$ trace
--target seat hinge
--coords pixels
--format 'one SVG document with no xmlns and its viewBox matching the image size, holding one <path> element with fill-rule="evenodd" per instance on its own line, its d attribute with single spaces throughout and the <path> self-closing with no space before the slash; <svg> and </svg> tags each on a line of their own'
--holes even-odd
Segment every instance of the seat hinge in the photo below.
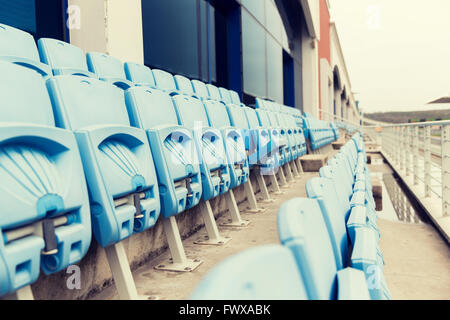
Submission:
<svg viewBox="0 0 450 320">
<path fill-rule="evenodd" d="M 45 245 L 44 249 L 42 252 L 43 255 L 52 255 L 57 253 L 58 252 L 57 245 L 57 241 L 55 232 L 55 228 L 53 219 L 44 219 L 42 222 L 42 227 L 43 237 Z"/>
</svg>

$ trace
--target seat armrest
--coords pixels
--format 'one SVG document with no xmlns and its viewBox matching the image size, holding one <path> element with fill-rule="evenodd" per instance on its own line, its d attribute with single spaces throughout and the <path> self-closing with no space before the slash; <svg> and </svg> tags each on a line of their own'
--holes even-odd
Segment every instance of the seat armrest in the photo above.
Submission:
<svg viewBox="0 0 450 320">
<path fill-rule="evenodd" d="M 364 274 L 362 271 L 352 268 L 346 268 L 341 270 L 337 272 L 338 292 L 338 300 L 370 300 L 369 292 Z"/>
<path fill-rule="evenodd" d="M 358 228 L 367 226 L 367 218 L 366 207 L 362 206 L 354 206 L 356 207 L 352 207 L 347 221 L 347 230 L 352 244 L 356 243 L 355 242 L 355 237 L 356 229 Z"/>
<path fill-rule="evenodd" d="M 353 244 L 353 248 L 351 256 L 351 266 L 362 271 L 367 272 L 368 268 L 379 265 L 377 263 L 378 246 L 375 235 L 375 231 L 369 227 L 361 227 L 355 229 L 355 239 Z"/>
</svg>

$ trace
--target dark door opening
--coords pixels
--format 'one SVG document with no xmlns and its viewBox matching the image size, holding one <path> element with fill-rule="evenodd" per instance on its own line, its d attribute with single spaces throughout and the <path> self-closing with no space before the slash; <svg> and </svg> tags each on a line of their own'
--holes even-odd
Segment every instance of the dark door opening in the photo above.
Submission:
<svg viewBox="0 0 450 320">
<path fill-rule="evenodd" d="M 294 66 L 294 61 L 292 57 L 283 49 L 283 82 L 284 104 L 288 106 L 295 107 L 295 87 Z"/>
</svg>

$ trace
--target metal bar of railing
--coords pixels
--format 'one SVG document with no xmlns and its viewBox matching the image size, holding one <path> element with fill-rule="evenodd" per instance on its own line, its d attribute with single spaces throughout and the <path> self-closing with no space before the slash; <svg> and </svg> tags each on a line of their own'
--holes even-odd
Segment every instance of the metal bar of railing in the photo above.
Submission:
<svg viewBox="0 0 450 320">
<path fill-rule="evenodd" d="M 450 140 L 449 142 L 450 136 L 450 125 L 442 125 L 441 136 L 441 165 L 442 169 L 441 173 L 442 197 L 442 212 L 444 216 L 448 216 L 450 213 L 450 171 Z"/>
<path fill-rule="evenodd" d="M 431 173 L 430 175 L 431 163 L 431 138 L 430 140 L 431 134 L 431 128 L 432 127 L 429 126 L 425 127 L 424 135 L 425 134 L 423 141 L 424 159 L 424 168 L 425 180 L 424 184 L 425 190 L 425 197 L 429 197 L 431 196 L 430 191 Z"/>
<path fill-rule="evenodd" d="M 438 121 L 414 123 L 388 124 L 384 123 L 372 126 L 362 126 L 363 132 L 374 140 L 379 142 L 382 151 L 392 159 L 393 164 L 399 168 L 405 177 L 412 176 L 413 185 L 423 184 L 423 198 L 430 198 L 433 194 L 442 200 L 442 215 L 450 215 L 450 120 L 444 120 Z"/>
<path fill-rule="evenodd" d="M 418 185 L 418 167 L 419 147 L 419 127 L 417 126 L 415 127 L 414 128 L 414 132 L 412 144 L 413 152 L 413 180 L 414 185 Z"/>
</svg>

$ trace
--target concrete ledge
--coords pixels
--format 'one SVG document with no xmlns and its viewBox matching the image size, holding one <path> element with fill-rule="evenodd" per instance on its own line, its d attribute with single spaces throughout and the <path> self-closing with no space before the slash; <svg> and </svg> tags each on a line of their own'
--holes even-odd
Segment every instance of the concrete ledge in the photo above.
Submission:
<svg viewBox="0 0 450 320">
<path fill-rule="evenodd" d="M 328 155 L 326 154 L 309 154 L 301 157 L 300 158 L 300 159 L 303 169 L 304 172 L 318 172 L 321 167 L 325 165 L 328 159 Z"/>
</svg>

